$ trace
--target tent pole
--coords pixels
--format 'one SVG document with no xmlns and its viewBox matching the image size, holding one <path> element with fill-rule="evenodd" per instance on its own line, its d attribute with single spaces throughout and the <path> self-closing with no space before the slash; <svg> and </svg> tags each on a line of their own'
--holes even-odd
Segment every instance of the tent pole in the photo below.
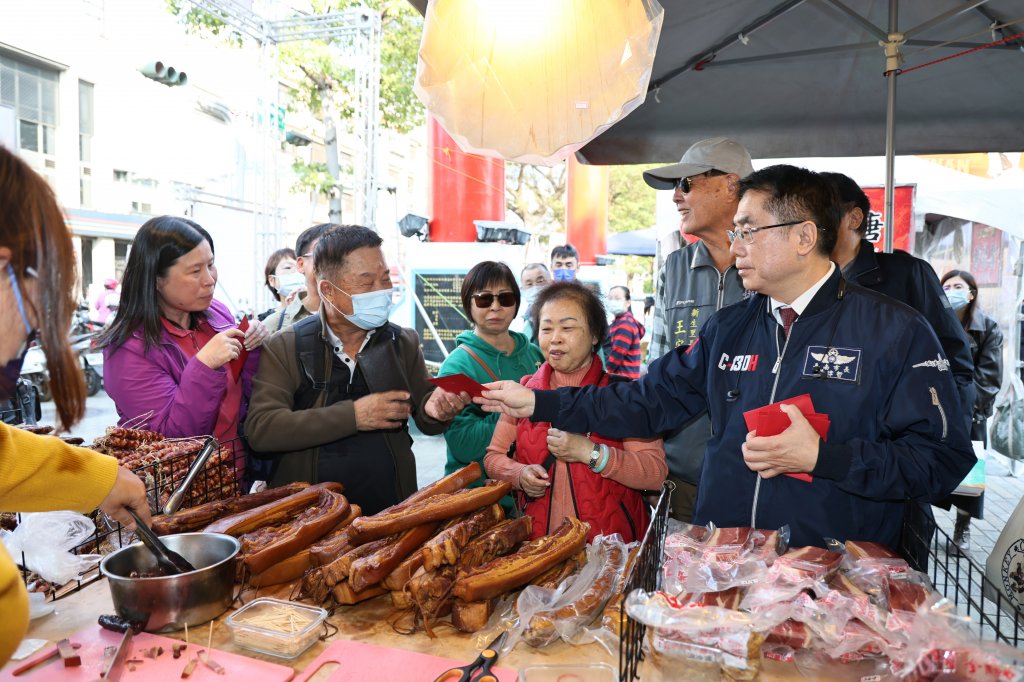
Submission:
<svg viewBox="0 0 1024 682">
<path fill-rule="evenodd" d="M 884 249 L 885 253 L 892 253 L 894 246 L 894 159 L 895 155 L 894 144 L 894 135 L 896 92 L 896 81 L 897 75 L 894 70 L 887 75 L 887 84 L 888 88 L 887 101 L 885 154 L 885 194 L 884 198 L 885 228 Z"/>
<path fill-rule="evenodd" d="M 885 228 L 884 251 L 889 254 L 893 251 L 894 229 L 894 167 L 895 153 L 894 144 L 896 92 L 898 69 L 900 58 L 899 48 L 903 41 L 903 36 L 897 33 L 898 13 L 898 0 L 889 0 L 888 39 L 885 44 L 886 62 L 887 96 L 885 158 L 886 183 L 884 204 L 885 218 Z"/>
</svg>

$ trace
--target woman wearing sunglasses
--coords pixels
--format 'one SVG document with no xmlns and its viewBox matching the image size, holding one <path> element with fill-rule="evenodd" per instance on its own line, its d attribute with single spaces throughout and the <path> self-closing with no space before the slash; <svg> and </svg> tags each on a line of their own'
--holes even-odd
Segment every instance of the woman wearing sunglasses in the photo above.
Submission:
<svg viewBox="0 0 1024 682">
<path fill-rule="evenodd" d="M 532 535 L 536 538 L 553 532 L 567 515 L 590 523 L 588 541 L 601 534 L 619 533 L 627 543 L 642 539 L 649 521 L 649 510 L 641 491 L 658 489 L 668 474 L 662 439 L 608 439 L 596 433 L 574 434 L 552 428 L 549 423 L 501 416 L 483 462 L 490 477 L 510 482 L 525 498 L 524 512 L 533 518 Z M 557 282 L 545 288 L 534 303 L 533 322 L 546 360 L 535 374 L 522 380 L 531 389 L 553 389 L 566 386 L 604 386 L 614 379 L 606 372 L 596 351 L 608 328 L 603 304 L 591 290 L 577 283 Z"/>
<path fill-rule="evenodd" d="M 535 372 L 543 361 L 542 353 L 521 333 L 508 331 L 520 307 L 520 292 L 514 275 L 505 263 L 485 261 L 474 266 L 464 278 L 461 290 L 462 306 L 473 327 L 457 336 L 455 349 L 443 363 L 438 376 L 464 374 L 482 384 L 501 379 L 517 380 Z M 447 448 L 446 475 L 474 461 L 481 462 L 494 431 L 498 415 L 485 413 L 476 405 L 472 403 L 458 414 L 445 433 Z"/>
</svg>

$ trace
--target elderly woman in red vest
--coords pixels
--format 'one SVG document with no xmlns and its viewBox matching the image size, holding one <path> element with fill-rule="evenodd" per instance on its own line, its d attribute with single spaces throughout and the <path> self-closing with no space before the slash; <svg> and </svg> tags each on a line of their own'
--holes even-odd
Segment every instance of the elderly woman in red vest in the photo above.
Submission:
<svg viewBox="0 0 1024 682">
<path fill-rule="evenodd" d="M 485 469 L 492 478 L 508 481 L 525 496 L 525 512 L 534 518 L 533 537 L 540 537 L 554 530 L 566 516 L 574 516 L 591 524 L 588 541 L 601 534 L 619 533 L 627 542 L 641 539 L 649 521 L 649 510 L 641 491 L 659 489 L 668 472 L 661 439 L 627 439 L 618 442 L 595 433 L 573 434 L 551 428 L 549 423 L 501 416 L 484 459 Z M 603 306 L 595 294 L 581 284 L 566 282 L 551 284 L 539 294 L 533 308 L 533 322 L 545 361 L 536 373 L 521 380 L 528 388 L 552 389 L 564 386 L 605 385 L 612 378 L 604 369 L 596 350 L 608 329 Z"/>
</svg>

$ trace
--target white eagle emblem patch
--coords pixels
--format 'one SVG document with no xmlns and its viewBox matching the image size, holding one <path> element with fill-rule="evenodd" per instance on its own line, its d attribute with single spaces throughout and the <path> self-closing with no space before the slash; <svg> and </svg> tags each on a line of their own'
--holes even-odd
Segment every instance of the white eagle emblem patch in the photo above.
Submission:
<svg viewBox="0 0 1024 682">
<path fill-rule="evenodd" d="M 802 375 L 810 377 L 825 379 L 832 379 L 853 382 L 858 382 L 862 350 L 857 349 L 817 346 L 808 346 Z"/>
</svg>

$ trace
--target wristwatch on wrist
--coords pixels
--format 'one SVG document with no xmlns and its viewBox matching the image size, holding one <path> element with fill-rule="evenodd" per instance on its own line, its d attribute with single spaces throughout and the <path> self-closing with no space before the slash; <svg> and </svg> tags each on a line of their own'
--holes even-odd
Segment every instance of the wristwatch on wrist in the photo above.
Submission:
<svg viewBox="0 0 1024 682">
<path fill-rule="evenodd" d="M 594 470 L 598 463 L 600 459 L 601 455 L 601 449 L 599 444 L 595 444 L 591 453 L 589 461 L 588 466 L 591 470 Z"/>
</svg>

